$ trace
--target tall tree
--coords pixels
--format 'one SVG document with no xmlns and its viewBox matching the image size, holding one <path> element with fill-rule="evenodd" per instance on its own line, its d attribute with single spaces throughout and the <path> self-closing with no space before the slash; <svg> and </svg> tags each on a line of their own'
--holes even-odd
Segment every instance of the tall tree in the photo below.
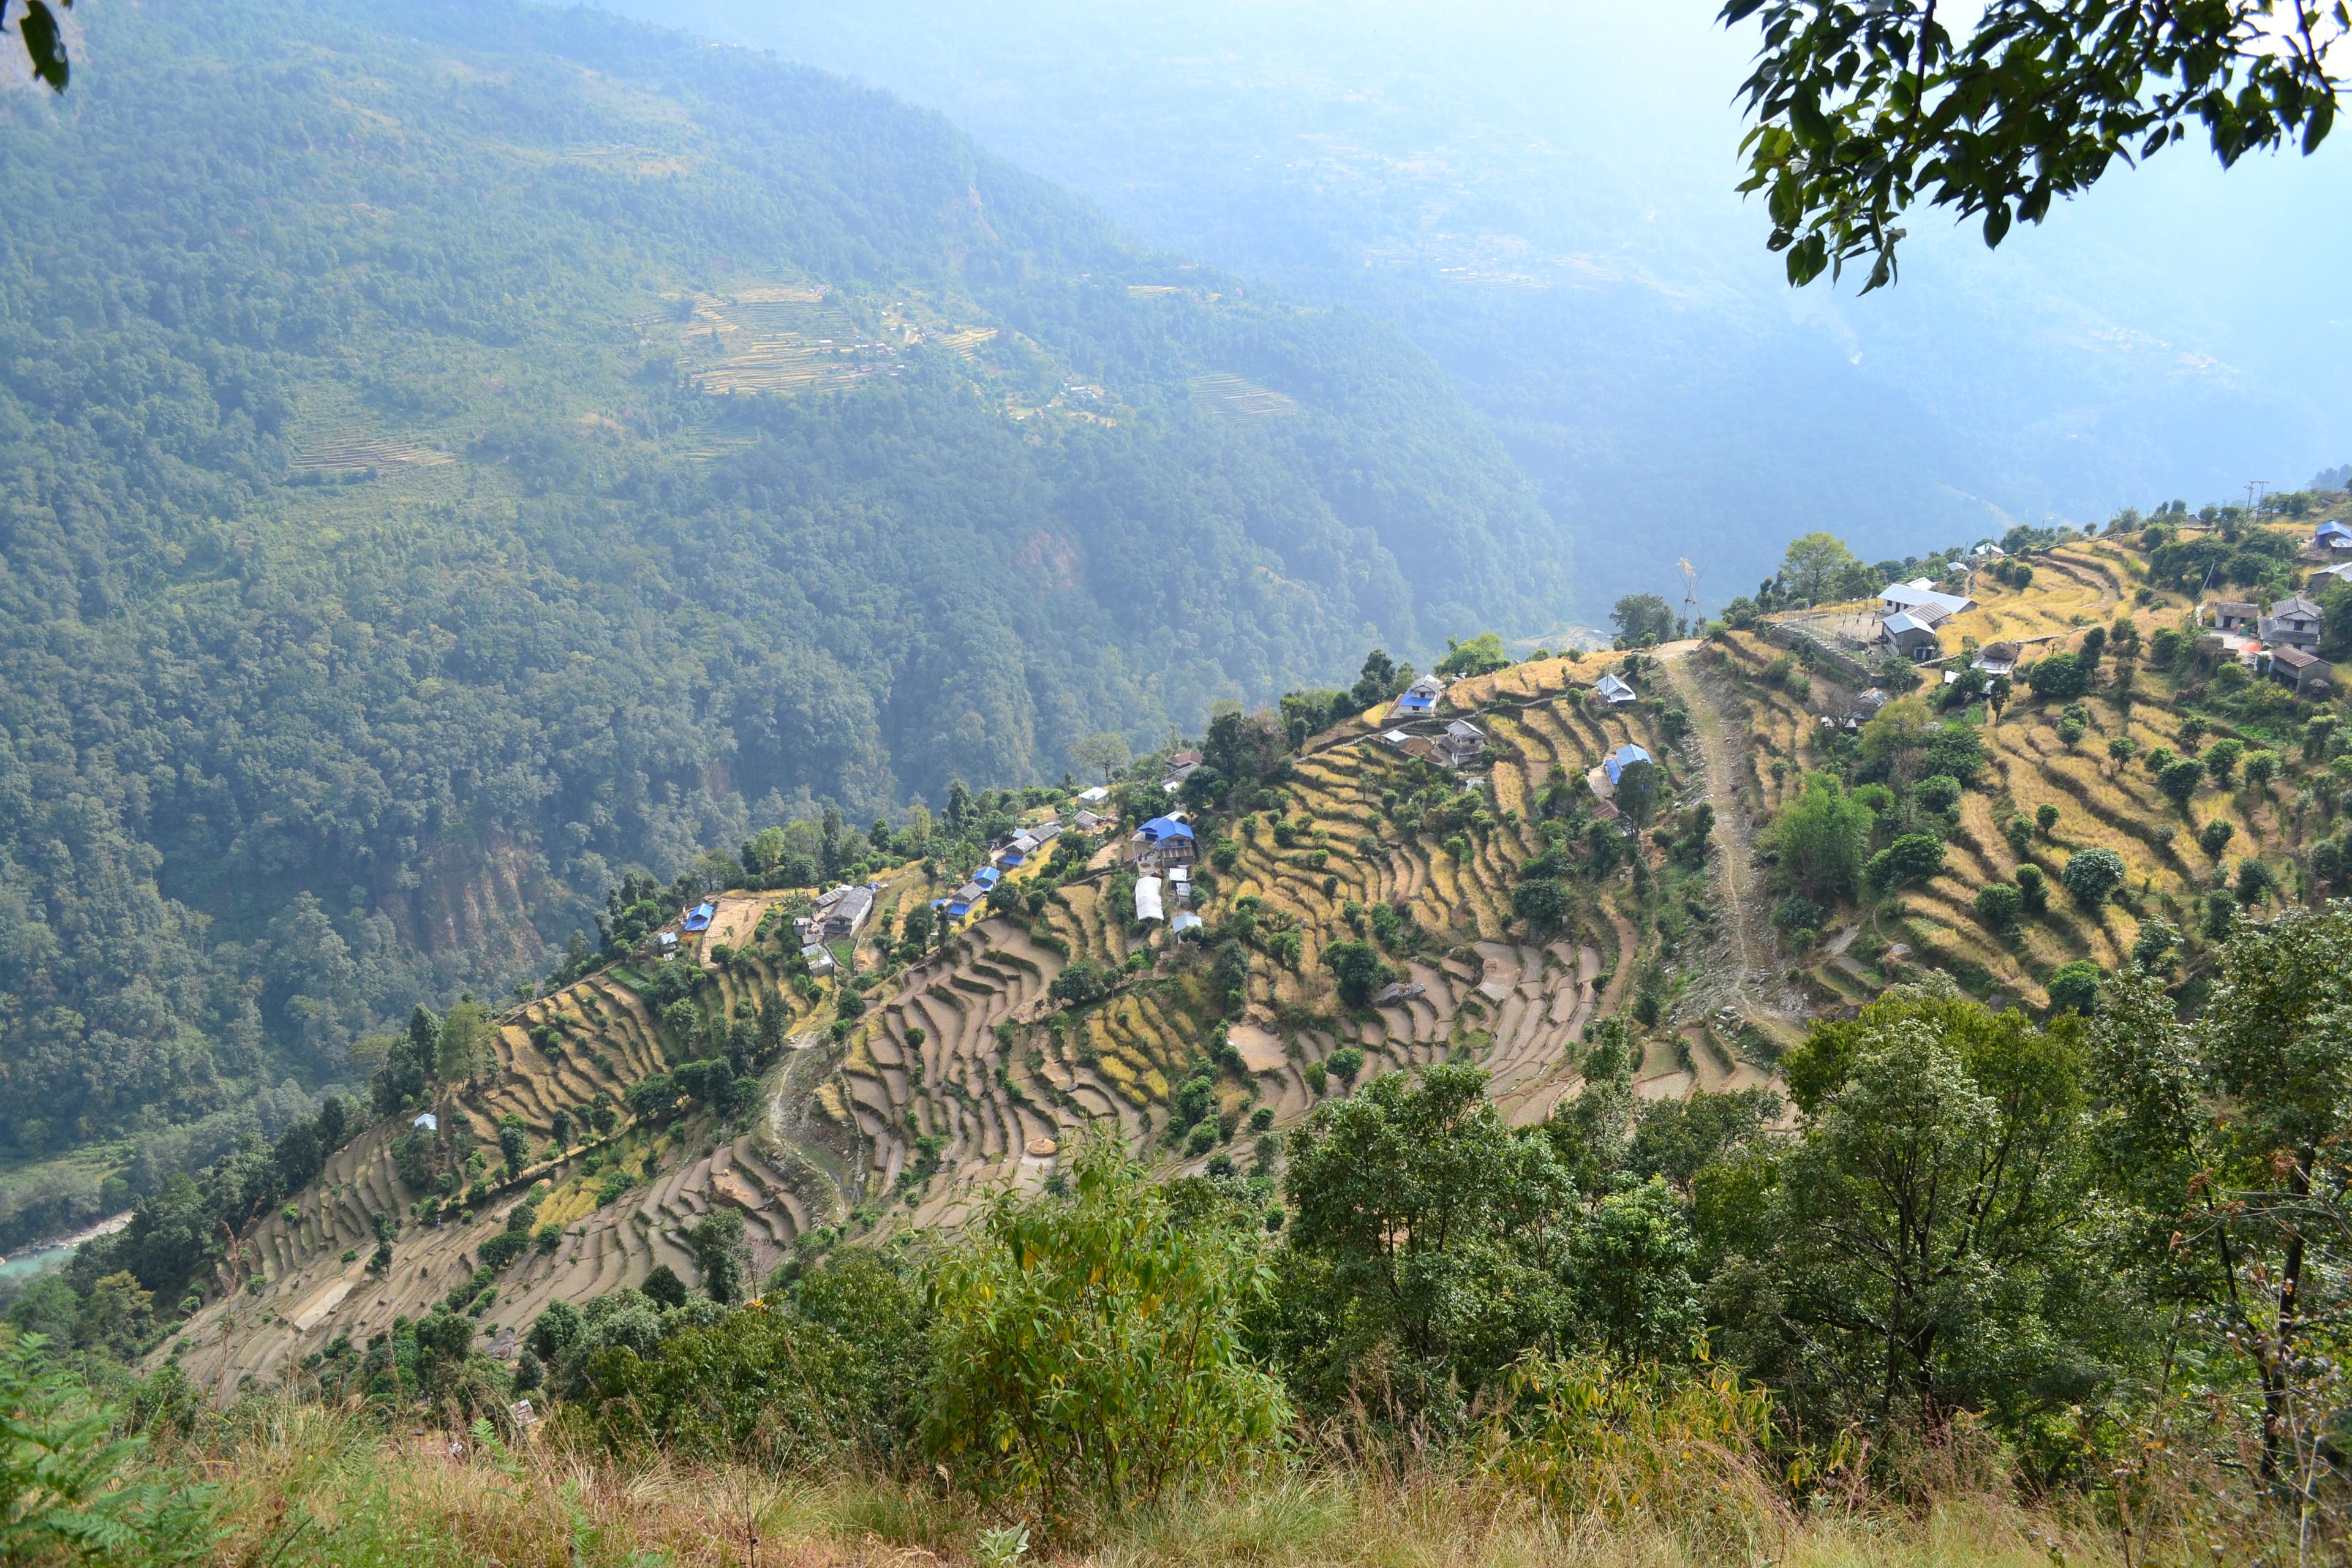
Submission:
<svg viewBox="0 0 2352 1568">
<path fill-rule="evenodd" d="M 1769 1203 L 1776 1311 L 1811 1342 L 1799 1360 L 1826 1371 L 1825 1404 L 1939 1431 L 1952 1411 L 2029 1397 L 2034 1379 L 2066 1362 L 2067 1312 L 2053 1309 L 2071 1270 L 2084 1155 L 2080 1133 L 2084 1050 L 2074 1021 L 2043 1030 L 2014 1012 L 1998 1015 L 1962 998 L 1948 984 L 1888 994 L 1849 1023 L 1819 1025 L 1789 1061 L 1791 1084 L 1805 1115 L 1802 1135 L 1781 1161 Z"/>
<path fill-rule="evenodd" d="M 1612 609 L 1611 618 L 1615 630 L 1614 646 L 1619 648 L 1643 648 L 1668 639 L 1674 632 L 1674 614 L 1664 599 L 1654 594 L 1638 594 L 1619 598 Z"/>
<path fill-rule="evenodd" d="M 1860 563 L 1849 547 L 1832 534 L 1817 531 L 1801 535 L 1788 545 L 1779 576 L 1780 592 L 1790 599 L 1806 605 L 1837 598 L 1845 575 Z"/>
<path fill-rule="evenodd" d="M 1085 772 L 1099 774 L 1106 786 L 1117 772 L 1128 765 L 1131 758 L 1131 748 L 1126 737 L 1115 731 L 1106 731 L 1083 737 L 1070 744 L 1068 754 L 1071 762 Z"/>
</svg>

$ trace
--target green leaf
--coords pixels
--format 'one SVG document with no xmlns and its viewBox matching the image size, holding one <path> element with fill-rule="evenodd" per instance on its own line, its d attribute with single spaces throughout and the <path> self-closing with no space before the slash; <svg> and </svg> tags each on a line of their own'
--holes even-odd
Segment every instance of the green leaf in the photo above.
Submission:
<svg viewBox="0 0 2352 1568">
<path fill-rule="evenodd" d="M 45 0 L 27 0 L 26 15 L 19 27 L 36 77 L 60 93 L 68 86 L 69 66 L 58 23 Z M 69 7 L 71 0 L 62 0 Z"/>
</svg>

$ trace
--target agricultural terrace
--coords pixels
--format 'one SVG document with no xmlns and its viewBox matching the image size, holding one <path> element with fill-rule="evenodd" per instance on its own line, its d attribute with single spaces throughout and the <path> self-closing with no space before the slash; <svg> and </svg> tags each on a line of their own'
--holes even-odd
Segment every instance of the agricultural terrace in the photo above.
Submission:
<svg viewBox="0 0 2352 1568">
<path fill-rule="evenodd" d="M 1123 833 L 1011 869 L 985 910 L 919 942 L 908 934 L 957 868 L 909 864 L 882 879 L 870 927 L 832 948 L 841 971 L 821 983 L 806 974 L 789 926 L 808 891 L 729 892 L 674 963 L 628 961 L 603 969 L 499 1020 L 479 1072 L 434 1107 L 472 1183 L 462 1196 L 402 1168 L 405 1127 L 380 1127 L 338 1154 L 316 1189 L 254 1233 L 255 1295 L 206 1310 L 198 1338 L 225 1341 L 225 1374 L 266 1376 L 304 1350 L 323 1322 L 357 1338 L 457 1298 L 490 1329 L 526 1323 L 543 1303 L 642 1281 L 659 1264 L 693 1277 L 682 1233 L 718 1205 L 742 1212 L 755 1270 L 849 1234 L 956 1226 L 994 1187 L 1050 1180 L 1070 1137 L 1105 1124 L 1175 1171 L 1273 1170 L 1281 1131 L 1376 1072 L 1451 1059 L 1483 1065 L 1507 1115 L 1524 1124 L 1577 1093 L 1586 1029 L 1634 1000 L 1654 1027 L 1633 1076 L 1647 1099 L 1763 1083 L 1765 1075 L 1711 1019 L 1675 1019 L 1675 994 L 1706 961 L 1702 873 L 1594 816 L 1583 775 L 1616 746 L 1638 742 L 1660 762 L 1662 834 L 1700 781 L 1662 731 L 1674 691 L 1654 664 L 1635 679 L 1655 692 L 1622 711 L 1596 704 L 1589 682 L 1622 658 L 1544 659 L 1455 684 L 1441 719 L 1466 715 L 1490 737 L 1488 754 L 1462 776 L 1401 753 L 1359 720 L 1313 740 L 1252 793 L 1249 810 L 1204 816 L 1197 880 L 1205 942 L 1138 924 Z M 756 1036 L 757 1091 L 680 1088 Z M 1352 1005 L 1341 996 L 1333 949 L 1376 954 L 1385 992 Z M 1559 906 L 1538 930 L 1517 908 L 1531 875 L 1557 880 Z M 519 1128 L 530 1152 L 512 1176 L 483 1156 Z M 378 1215 L 403 1217 L 384 1271 L 371 1268 Z"/>
<path fill-rule="evenodd" d="M 2222 927 L 2228 906 L 2250 908 L 2310 892 L 2309 853 L 2335 823 L 2336 793 L 2325 739 L 2307 743 L 2314 717 L 2328 731 L 2328 712 L 2197 649 L 2188 595 L 2150 583 L 2147 551 L 2135 536 L 2074 542 L 2029 556 L 2032 582 L 2016 587 L 1979 572 L 1971 591 L 1979 604 L 1937 627 L 1953 669 L 1979 645 L 2011 639 L 2026 644 L 2014 688 L 2001 704 L 1948 697 L 1934 668 L 1916 694 L 1931 721 L 1966 724 L 1980 738 L 1984 763 L 1948 811 L 1925 811 L 1910 799 L 1918 747 L 1903 743 L 1900 731 L 1923 721 L 1913 702 L 1848 738 L 1821 722 L 1851 708 L 1853 691 L 1754 632 L 1727 631 L 1716 642 L 1755 741 L 1743 786 L 1761 816 L 1780 812 L 1814 772 L 1890 786 L 1877 838 L 1923 826 L 1945 841 L 1941 868 L 1885 895 L 1848 903 L 1799 961 L 1818 1004 L 1859 1001 L 1914 963 L 1945 967 L 1972 991 L 2047 1006 L 2049 978 L 2072 963 L 2111 972 L 2129 963 L 2147 921 L 2165 921 L 2190 954 Z M 2063 885 L 2067 863 L 2090 850 L 2110 850 L 2123 866 L 2122 885 L 2104 899 L 2075 899 Z M 2036 694 L 2032 665 L 2063 652 L 2091 666 L 2080 696 Z M 2046 903 L 2009 919 L 1979 912 L 1979 893 L 1989 885 L 2015 885 L 2042 879 Z M 2166 762 L 2213 756 L 2263 756 L 2252 768 L 2210 764 L 2190 791 L 2168 796 L 2158 779 Z M 2248 862 L 2258 862 L 2244 900 L 2235 896 Z"/>
</svg>

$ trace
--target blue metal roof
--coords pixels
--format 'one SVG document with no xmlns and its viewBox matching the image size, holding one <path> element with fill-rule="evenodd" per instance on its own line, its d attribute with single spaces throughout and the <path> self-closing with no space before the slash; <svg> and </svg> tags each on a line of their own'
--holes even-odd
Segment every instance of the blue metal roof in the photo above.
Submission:
<svg viewBox="0 0 2352 1568">
<path fill-rule="evenodd" d="M 1428 710 L 1433 708 L 1433 699 L 1416 695 L 1409 692 L 1397 700 L 1396 707 L 1411 710 Z"/>
<path fill-rule="evenodd" d="M 1155 843 L 1166 837 L 1180 837 L 1190 840 L 1195 837 L 1191 825 L 1164 816 L 1148 820 L 1139 830 L 1139 834 L 1148 841 Z"/>
<path fill-rule="evenodd" d="M 1623 768 L 1634 763 L 1654 763 L 1653 756 L 1638 744 L 1627 743 L 1612 753 L 1605 761 L 1604 767 L 1612 784 L 1618 782 Z"/>
<path fill-rule="evenodd" d="M 686 916 L 682 923 L 686 931 L 698 931 L 707 929 L 715 912 L 715 907 L 708 900 L 694 907 Z"/>
<path fill-rule="evenodd" d="M 947 914 L 953 918 L 961 918 L 968 913 L 972 906 L 961 901 L 949 901 L 945 906 Z"/>
<path fill-rule="evenodd" d="M 973 874 L 972 880 L 985 888 L 993 887 L 1001 879 L 1002 873 L 996 867 L 991 866 L 982 868 Z"/>
</svg>

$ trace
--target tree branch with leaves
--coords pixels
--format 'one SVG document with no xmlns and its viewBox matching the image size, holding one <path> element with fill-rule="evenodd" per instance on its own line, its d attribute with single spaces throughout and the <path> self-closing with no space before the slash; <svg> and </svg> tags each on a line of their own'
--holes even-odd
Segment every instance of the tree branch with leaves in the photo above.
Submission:
<svg viewBox="0 0 2352 1568">
<path fill-rule="evenodd" d="M 1740 190 L 1768 195 L 1773 251 L 1785 252 L 1788 279 L 1796 286 L 1868 260 L 1867 291 L 1895 281 L 1903 215 L 1923 202 L 1980 221 L 1987 246 L 1997 246 L 2018 220 L 2041 223 L 2054 200 L 2086 191 L 2119 159 L 2133 165 L 2201 127 L 2225 167 L 2251 152 L 2297 142 L 2308 155 L 2329 132 L 2345 78 L 2331 68 L 2330 52 L 2352 35 L 2352 7 L 2344 0 L 1991 0 L 1963 38 L 1939 20 L 1936 0 L 1724 0 L 1723 25 L 1760 24 L 1763 44 L 1740 93 L 1753 125 L 1741 143 L 1748 172 Z"/>
<path fill-rule="evenodd" d="M 57 92 L 63 92 L 68 84 L 70 68 L 62 25 L 58 16 L 46 0 L 25 0 L 23 14 L 16 27 L 34 77 Z M 5 30 L 11 0 L 0 0 L 0 30 Z M 74 0 L 58 0 L 58 6 L 69 11 Z"/>
</svg>

